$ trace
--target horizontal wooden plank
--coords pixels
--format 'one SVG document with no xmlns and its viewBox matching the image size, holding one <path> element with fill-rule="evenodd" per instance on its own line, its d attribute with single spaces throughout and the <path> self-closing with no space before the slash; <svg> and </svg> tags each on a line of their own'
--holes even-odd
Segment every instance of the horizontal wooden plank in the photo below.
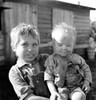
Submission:
<svg viewBox="0 0 96 100">
<path fill-rule="evenodd" d="M 51 33 L 52 30 L 47 28 L 46 29 L 42 28 L 40 28 L 39 31 L 41 33 Z"/>
<path fill-rule="evenodd" d="M 39 41 L 42 43 L 47 43 L 51 41 L 51 39 L 49 38 L 43 38 Z"/>
<path fill-rule="evenodd" d="M 86 37 L 89 39 L 89 34 L 85 33 L 78 33 L 77 36 L 77 38 L 81 37 L 79 38 Z"/>
<path fill-rule="evenodd" d="M 84 41 L 81 40 L 79 41 L 78 42 L 77 40 L 76 45 L 88 44 L 88 43 L 87 39 L 86 41 L 82 40 Z"/>
<path fill-rule="evenodd" d="M 74 53 L 78 54 L 82 56 L 84 56 L 85 50 L 85 48 L 76 48 L 75 50 L 74 48 Z"/>
<path fill-rule="evenodd" d="M 78 28 L 82 29 L 80 28 L 84 29 L 84 27 L 86 31 L 86 27 L 88 31 L 90 29 L 90 25 L 89 27 L 86 23 L 86 25 L 82 24 L 77 23 L 79 24 L 74 24 L 75 29 L 76 28 Z"/>
<path fill-rule="evenodd" d="M 39 9 L 38 10 L 38 14 L 42 14 L 51 15 L 52 14 L 51 10 L 47 9 L 49 10 Z"/>
<path fill-rule="evenodd" d="M 85 39 L 88 40 L 89 38 L 89 36 L 85 34 L 83 35 L 77 35 L 77 40 L 80 39 L 81 40 Z"/>
<path fill-rule="evenodd" d="M 38 18 L 43 19 L 52 19 L 51 15 L 46 15 L 38 14 Z"/>
<path fill-rule="evenodd" d="M 88 48 L 90 46 L 87 44 L 79 44 L 81 45 L 77 45 L 76 44 L 75 49 L 85 48 Z"/>
<path fill-rule="evenodd" d="M 0 56 L 0 61 L 4 61 L 5 59 L 5 57 L 4 56 Z"/>
<path fill-rule="evenodd" d="M 0 50 L 4 49 L 4 45 L 0 45 Z"/>
<path fill-rule="evenodd" d="M 87 26 L 85 27 L 81 27 L 75 26 L 76 30 L 85 30 L 83 29 L 87 30 L 91 28 Z"/>
<path fill-rule="evenodd" d="M 43 10 L 46 11 L 44 10 L 48 11 L 51 11 L 52 9 L 52 8 L 46 5 L 40 5 L 39 3 L 38 8 L 39 9 L 43 11 Z"/>
<path fill-rule="evenodd" d="M 74 15 L 76 15 L 80 16 L 78 15 L 82 16 L 80 15 L 85 16 L 89 16 L 91 14 L 89 12 L 91 11 L 87 10 L 84 11 L 84 9 L 82 10 L 79 9 L 79 12 L 77 8 L 74 12 Z"/>
<path fill-rule="evenodd" d="M 80 36 L 85 36 L 89 37 L 90 32 L 78 32 L 77 30 L 77 34 L 78 38 Z"/>
<path fill-rule="evenodd" d="M 46 32 L 45 33 L 41 33 L 40 36 L 41 37 L 43 37 L 47 38 L 51 36 L 51 34 Z"/>
<path fill-rule="evenodd" d="M 41 27 L 45 28 L 49 28 L 53 27 L 49 24 L 42 24 L 41 23 L 37 24 L 39 25 L 39 27 L 43 28 Z"/>
<path fill-rule="evenodd" d="M 74 13 L 75 16 L 89 16 L 90 15 L 88 11 L 88 13 L 84 12 L 86 13 L 81 12 L 79 13 Z"/>
<path fill-rule="evenodd" d="M 88 20 L 81 19 L 77 19 L 73 21 L 75 22 L 74 23 L 75 25 L 82 24 L 90 26 L 90 21 Z"/>
<path fill-rule="evenodd" d="M 88 18 L 76 16 L 75 18 L 74 16 L 74 20 L 78 20 L 85 21 L 87 20 L 88 21 L 91 19 L 89 18 Z"/>
<path fill-rule="evenodd" d="M 81 19 L 83 20 L 78 19 L 74 19 L 74 23 L 80 23 L 89 24 L 90 22 L 90 20 L 85 20 Z"/>
<path fill-rule="evenodd" d="M 6 62 L 4 61 L 0 61 L 0 71 L 3 69 L 5 68 L 1 66 L 7 65 L 4 63 Z M 9 66 L 7 66 L 7 67 L 8 67 Z M 1 69 L 1 67 L 2 67 L 2 68 Z"/>
<path fill-rule="evenodd" d="M 89 27 L 89 29 L 85 30 L 87 29 L 76 29 L 77 33 L 78 32 L 84 33 L 82 32 L 86 33 L 90 33 L 91 32 L 90 29 Z"/>
<path fill-rule="evenodd" d="M 40 48 L 39 52 L 41 53 L 45 53 L 52 54 L 53 52 L 53 48 L 49 46 L 50 47 L 46 47 Z"/>
<path fill-rule="evenodd" d="M 88 35 L 81 35 L 77 36 L 77 38 L 78 42 L 80 40 L 88 40 L 89 39 Z"/>
<path fill-rule="evenodd" d="M 4 49 L 3 49 L 1 50 L 0 51 L 0 56 L 4 55 L 5 53 L 4 54 Z"/>
<path fill-rule="evenodd" d="M 0 38 L 4 38 L 4 34 L 0 33 Z"/>
<path fill-rule="evenodd" d="M 42 25 L 40 26 L 39 24 L 38 28 L 40 29 L 44 29 L 42 28 L 46 29 L 50 29 L 51 31 L 52 27 L 49 25 Z"/>
<path fill-rule="evenodd" d="M 78 39 L 76 42 L 76 44 L 88 44 L 88 38 L 87 40 L 85 39 Z"/>
<path fill-rule="evenodd" d="M 0 38 L 0 44 L 4 44 L 4 39 L 2 38 Z"/>
<path fill-rule="evenodd" d="M 39 18 L 38 21 L 38 23 L 45 24 L 51 24 L 53 22 L 49 19 L 43 19 Z"/>
<path fill-rule="evenodd" d="M 52 30 L 52 28 L 44 27 L 42 27 L 38 26 L 39 31 L 40 30 L 43 29 L 48 30 L 46 29 Z"/>
</svg>

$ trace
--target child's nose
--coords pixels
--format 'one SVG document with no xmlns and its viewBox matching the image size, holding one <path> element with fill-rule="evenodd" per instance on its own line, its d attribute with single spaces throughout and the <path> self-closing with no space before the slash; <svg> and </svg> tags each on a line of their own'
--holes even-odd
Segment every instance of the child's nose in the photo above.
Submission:
<svg viewBox="0 0 96 100">
<path fill-rule="evenodd" d="M 64 45 L 63 44 L 62 49 L 66 49 L 66 46 Z"/>
<path fill-rule="evenodd" d="M 32 47 L 30 47 L 29 46 L 28 51 L 32 51 Z"/>
</svg>

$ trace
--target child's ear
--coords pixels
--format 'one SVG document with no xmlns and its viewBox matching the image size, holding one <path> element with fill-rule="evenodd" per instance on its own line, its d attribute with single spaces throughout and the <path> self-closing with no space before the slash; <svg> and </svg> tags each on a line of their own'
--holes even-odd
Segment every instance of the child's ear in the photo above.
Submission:
<svg viewBox="0 0 96 100">
<path fill-rule="evenodd" d="M 16 47 L 13 47 L 12 45 L 12 50 L 15 52 L 16 51 Z"/>
</svg>

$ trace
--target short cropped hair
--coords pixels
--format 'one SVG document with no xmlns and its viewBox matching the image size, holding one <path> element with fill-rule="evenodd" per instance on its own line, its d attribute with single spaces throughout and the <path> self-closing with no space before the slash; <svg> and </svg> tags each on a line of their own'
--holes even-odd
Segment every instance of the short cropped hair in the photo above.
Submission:
<svg viewBox="0 0 96 100">
<path fill-rule="evenodd" d="M 23 23 L 20 24 L 13 28 L 10 34 L 11 42 L 11 46 L 12 48 L 16 47 L 19 41 L 20 36 L 30 35 L 34 38 L 38 40 L 38 43 L 40 43 L 40 40 L 39 33 L 36 27 L 35 26 Z"/>
<path fill-rule="evenodd" d="M 54 27 L 51 35 L 53 40 L 55 40 L 59 37 L 62 36 L 66 38 L 67 37 L 72 37 L 72 38 L 75 43 L 77 36 L 77 34 L 75 28 L 74 28 L 71 26 L 63 22 L 61 24 L 60 22 L 57 26 L 56 24 L 55 27 Z"/>
</svg>

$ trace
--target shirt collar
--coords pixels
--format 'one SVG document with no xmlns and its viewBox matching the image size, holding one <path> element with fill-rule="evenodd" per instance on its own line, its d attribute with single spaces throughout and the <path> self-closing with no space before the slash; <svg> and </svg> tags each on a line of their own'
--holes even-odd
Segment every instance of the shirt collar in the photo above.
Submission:
<svg viewBox="0 0 96 100">
<path fill-rule="evenodd" d="M 31 63 L 28 63 L 21 59 L 18 59 L 17 62 L 18 67 L 21 67 L 27 64 L 29 65 Z"/>
<path fill-rule="evenodd" d="M 37 56 L 33 61 L 29 63 L 23 60 L 18 58 L 17 63 L 18 67 L 21 67 L 25 65 L 31 65 L 29 64 L 34 65 L 39 61 L 40 56 Z"/>
</svg>

